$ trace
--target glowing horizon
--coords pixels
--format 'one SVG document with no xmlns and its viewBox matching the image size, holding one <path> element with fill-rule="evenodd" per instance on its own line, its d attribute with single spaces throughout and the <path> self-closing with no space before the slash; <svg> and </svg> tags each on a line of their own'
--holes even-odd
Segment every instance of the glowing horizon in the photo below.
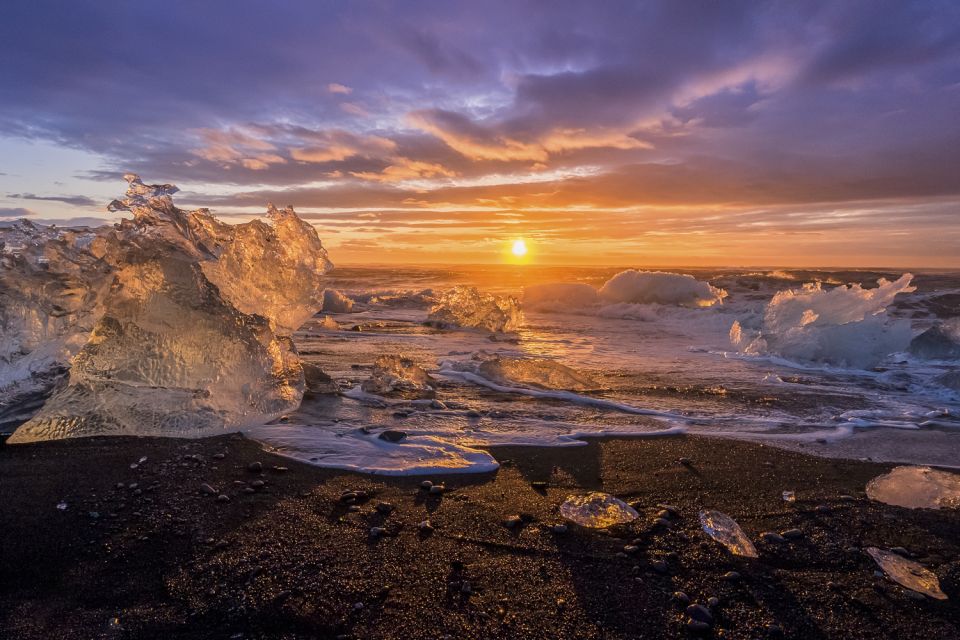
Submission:
<svg viewBox="0 0 960 640">
<path fill-rule="evenodd" d="M 960 268 L 960 6 L 930 1 L 878 8 L 871 3 L 814 2 L 805 7 L 707 4 L 664 1 L 609 3 L 603 13 L 585 4 L 556 5 L 548 12 L 515 3 L 433 3 L 316 5 L 305 2 L 284 13 L 256 3 L 238 3 L 224 24 L 215 5 L 178 9 L 145 1 L 120 10 L 95 2 L 12 6 L 0 30 L 0 49 L 11 62 L 0 69 L 0 223 L 20 217 L 61 224 L 115 221 L 104 205 L 123 191 L 120 174 L 132 170 L 149 182 L 177 183 L 181 207 L 210 207 L 221 219 L 243 221 L 262 215 L 268 202 L 293 206 L 317 228 L 335 263 L 569 264 L 573 265 Z M 522 260 L 508 248 L 519 237 L 532 249 Z M 178 44 L 167 49 L 143 45 L 151 39 Z M 284 42 L 283 47 L 250 47 L 249 42 Z"/>
</svg>

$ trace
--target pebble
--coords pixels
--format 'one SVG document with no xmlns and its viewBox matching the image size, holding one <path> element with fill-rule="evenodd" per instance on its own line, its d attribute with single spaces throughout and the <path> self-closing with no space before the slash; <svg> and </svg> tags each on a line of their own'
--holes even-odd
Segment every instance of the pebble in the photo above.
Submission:
<svg viewBox="0 0 960 640">
<path fill-rule="evenodd" d="M 654 521 L 654 525 L 665 528 L 670 528 L 671 526 L 670 521 L 664 518 L 658 518 Z"/>
<path fill-rule="evenodd" d="M 531 487 L 538 490 L 545 490 L 548 486 L 548 482 L 544 481 L 531 481 Z"/>
<path fill-rule="evenodd" d="M 433 486 L 433 483 L 429 480 L 423 480 L 420 485 L 421 489 L 428 490 Z"/>
<path fill-rule="evenodd" d="M 730 582 L 735 582 L 740 580 L 741 576 L 742 575 L 735 571 L 730 571 L 724 574 L 723 579 Z"/>
<path fill-rule="evenodd" d="M 912 554 L 905 548 L 901 546 L 891 547 L 889 550 L 901 556 L 906 557 L 911 557 Z"/>
<path fill-rule="evenodd" d="M 256 492 L 256 491 L 253 487 L 247 486 L 242 489 L 244 493 L 248 494 L 252 494 Z"/>
<path fill-rule="evenodd" d="M 205 483 L 200 485 L 200 490 L 204 493 L 210 495 L 217 495 L 218 493 L 216 489 L 209 484 Z"/>
<path fill-rule="evenodd" d="M 650 562 L 651 568 L 658 573 L 663 574 L 668 573 L 669 569 L 668 563 L 662 560 L 656 559 Z"/>
<path fill-rule="evenodd" d="M 656 506 L 660 509 L 669 513 L 670 516 L 675 517 L 680 517 L 680 510 L 675 506 L 667 504 L 657 504 Z"/>
<path fill-rule="evenodd" d="M 551 532 L 558 534 L 564 534 L 568 532 L 568 526 L 564 524 L 555 524 L 550 527 Z"/>
<path fill-rule="evenodd" d="M 251 463 L 247 466 L 247 470 L 252 473 L 262 473 L 263 469 L 263 465 L 260 461 L 256 461 Z"/>
<path fill-rule="evenodd" d="M 713 625 L 713 616 L 709 609 L 703 605 L 699 604 L 690 604 L 685 610 L 686 615 L 693 621 L 704 623 L 709 627 Z"/>
<path fill-rule="evenodd" d="M 846 494 L 839 496 L 839 499 L 846 502 L 852 502 L 856 500 L 854 496 Z"/>
<path fill-rule="evenodd" d="M 828 514 L 832 512 L 831 506 L 821 504 L 815 507 L 815 512 L 821 514 Z"/>
<path fill-rule="evenodd" d="M 429 489 L 429 493 L 432 495 L 439 495 L 444 493 L 445 489 L 445 485 L 432 485 Z"/>
<path fill-rule="evenodd" d="M 781 532 L 781 534 L 784 538 L 791 539 L 799 539 L 804 537 L 804 532 L 799 529 L 793 528 Z"/>
<path fill-rule="evenodd" d="M 394 505 L 388 502 L 379 502 L 375 507 L 376 511 L 382 514 L 389 514 L 395 509 Z"/>
<path fill-rule="evenodd" d="M 466 412 L 466 416 L 470 418 L 478 418 L 482 417 L 482 413 L 474 409 L 471 409 Z"/>
<path fill-rule="evenodd" d="M 673 597 L 679 604 L 684 605 L 688 605 L 690 602 L 690 598 L 685 592 L 679 591 L 673 592 Z"/>
<path fill-rule="evenodd" d="M 250 484 L 251 487 L 256 488 L 260 488 L 264 487 L 266 483 L 262 480 L 258 479 L 257 480 L 253 480 Z"/>
<path fill-rule="evenodd" d="M 394 443 L 399 442 L 403 440 L 407 437 L 407 433 L 402 431 L 396 430 L 385 430 L 379 434 L 378 438 L 385 441 Z"/>
<path fill-rule="evenodd" d="M 720 602 L 718 598 L 716 597 L 710 597 L 707 602 L 707 603 L 710 608 L 714 608 L 718 606 Z"/>
<path fill-rule="evenodd" d="M 511 515 L 503 520 L 503 525 L 508 528 L 514 528 L 518 526 L 523 522 L 520 516 L 515 515 Z"/>
<path fill-rule="evenodd" d="M 284 466 L 274 466 L 273 465 L 272 470 L 277 473 L 286 473 L 288 470 L 288 468 Z"/>
<path fill-rule="evenodd" d="M 684 457 L 682 457 L 678 459 L 679 464 L 686 466 L 690 466 L 694 463 L 691 459 Z"/>
<path fill-rule="evenodd" d="M 783 536 L 775 532 L 765 532 L 761 534 L 761 538 L 765 541 L 771 543 L 781 544 L 786 542 L 786 538 Z"/>
<path fill-rule="evenodd" d="M 665 509 L 661 509 L 656 515 L 657 518 L 667 520 L 672 517 L 672 513 Z"/>
<path fill-rule="evenodd" d="M 626 545 L 623 549 L 624 552 L 630 554 L 636 553 L 639 549 L 639 547 L 635 545 Z"/>
<path fill-rule="evenodd" d="M 381 527 L 371 527 L 369 531 L 370 537 L 375 538 L 379 538 L 385 533 L 385 529 Z"/>
<path fill-rule="evenodd" d="M 118 482 L 116 485 L 115 489 L 121 489 L 125 488 L 126 485 L 122 482 Z"/>
<path fill-rule="evenodd" d="M 223 503 L 231 502 L 230 501 L 230 497 L 224 494 L 221 494 L 217 496 L 217 501 Z"/>
<path fill-rule="evenodd" d="M 429 520 L 425 520 L 420 522 L 418 526 L 419 530 L 423 532 L 427 532 L 428 533 L 434 531 L 434 528 L 432 524 Z"/>
<path fill-rule="evenodd" d="M 217 453 L 212 456 L 215 459 L 221 460 L 225 458 L 225 454 L 223 453 Z"/>
</svg>

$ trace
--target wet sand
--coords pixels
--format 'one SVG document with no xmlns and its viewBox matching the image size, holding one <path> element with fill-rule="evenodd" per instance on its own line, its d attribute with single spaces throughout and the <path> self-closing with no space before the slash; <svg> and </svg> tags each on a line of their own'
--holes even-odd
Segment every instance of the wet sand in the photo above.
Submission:
<svg viewBox="0 0 960 640">
<path fill-rule="evenodd" d="M 960 512 L 911 510 L 871 502 L 862 493 L 866 482 L 892 465 L 814 457 L 758 444 L 693 437 L 599 440 L 579 448 L 493 448 L 503 467 L 495 474 L 427 478 L 447 486 L 442 496 L 421 490 L 421 478 L 385 478 L 318 469 L 263 452 L 258 444 L 237 435 L 200 440 L 97 438 L 0 447 L 0 637 L 13 639 L 166 638 L 457 638 L 871 638 L 960 639 Z M 563 498 L 589 490 L 607 491 L 635 505 L 642 517 L 630 524 L 599 532 L 570 527 L 566 533 L 552 532 Z M 938 575 L 949 601 L 928 600 L 886 580 L 862 549 L 902 547 Z M 716 508 L 734 517 L 759 547 L 760 560 L 736 559 L 702 533 L 696 516 L 701 508 Z M 714 623 L 707 632 L 690 631 L 678 591 L 709 607 Z M 781 544 L 761 541 L 760 532 L 799 529 L 804 536 Z M 654 523 L 663 502 L 680 510 L 668 528 Z M 346 489 L 368 492 L 353 511 L 339 499 Z M 782 490 L 795 490 L 796 503 L 783 502 Z M 428 518 L 435 530 L 425 534 L 417 525 Z M 521 516 L 514 528 L 502 524 L 509 516 Z M 390 514 L 376 508 L 382 501 L 394 505 Z M 247 468 L 260 461 L 262 474 Z"/>
</svg>

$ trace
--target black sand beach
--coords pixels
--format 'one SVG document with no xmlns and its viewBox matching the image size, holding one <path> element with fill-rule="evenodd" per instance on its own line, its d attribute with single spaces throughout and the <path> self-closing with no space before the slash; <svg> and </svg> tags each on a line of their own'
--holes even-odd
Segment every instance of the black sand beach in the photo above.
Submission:
<svg viewBox="0 0 960 640">
<path fill-rule="evenodd" d="M 0 636 L 13 639 L 166 638 L 592 638 L 856 638 L 960 638 L 960 516 L 954 511 L 910 510 L 872 502 L 862 493 L 866 482 L 891 465 L 812 457 L 748 443 L 691 437 L 632 440 L 599 440 L 575 449 L 501 448 L 493 451 L 503 467 L 496 474 L 428 478 L 447 487 L 441 496 L 420 489 L 421 478 L 374 477 L 314 468 L 264 453 L 258 444 L 236 435 L 200 440 L 94 438 L 0 447 L 0 531 Z M 570 527 L 566 533 L 554 533 L 559 504 L 569 495 L 590 490 L 607 491 L 635 505 L 642 517 L 627 525 L 600 532 Z M 947 601 L 928 600 L 886 580 L 862 549 L 902 547 L 939 576 Z M 736 559 L 702 533 L 696 516 L 701 508 L 716 508 L 734 517 L 759 547 L 760 560 Z M 685 599 L 708 606 L 713 623 L 709 631 L 688 630 Z M 761 532 L 798 529 L 803 536 L 780 543 L 763 542 Z M 654 524 L 662 503 L 677 507 L 669 527 Z M 364 491 L 353 510 L 339 498 L 345 490 Z M 795 490 L 796 503 L 783 502 L 782 490 Z M 428 518 L 435 530 L 427 534 L 417 525 Z M 512 515 L 520 518 L 513 528 L 503 524 Z M 247 468 L 259 461 L 262 473 Z"/>
</svg>

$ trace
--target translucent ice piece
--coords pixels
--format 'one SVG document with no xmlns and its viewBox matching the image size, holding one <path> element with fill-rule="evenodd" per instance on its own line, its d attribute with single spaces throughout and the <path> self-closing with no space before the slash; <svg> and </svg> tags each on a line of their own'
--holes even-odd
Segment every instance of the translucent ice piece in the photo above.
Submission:
<svg viewBox="0 0 960 640">
<path fill-rule="evenodd" d="M 474 287 L 466 286 L 458 286 L 439 296 L 429 313 L 428 322 L 441 326 L 447 326 L 482 329 L 493 332 L 501 332 L 517 330 L 522 322 L 522 315 L 518 301 L 512 297 L 499 297 L 481 292 Z"/>
<path fill-rule="evenodd" d="M 410 393 L 418 397 L 433 396 L 435 382 L 423 369 L 410 359 L 397 355 L 381 355 L 376 360 L 371 378 L 361 384 L 361 388 L 364 392 L 383 395 L 397 391 Z"/>
<path fill-rule="evenodd" d="M 551 360 L 537 359 L 525 359 L 493 357 L 483 362 L 479 367 L 480 375 L 495 382 L 544 388 L 574 391 L 598 390 L 599 385 L 587 376 L 567 366 Z"/>
<path fill-rule="evenodd" d="M 901 466 L 870 481 L 865 488 L 869 498 L 892 505 L 911 508 L 960 508 L 960 475 L 927 467 Z"/>
<path fill-rule="evenodd" d="M 596 528 L 604 528 L 633 521 L 640 516 L 635 510 L 624 502 L 608 494 L 598 492 L 595 492 L 580 496 L 570 496 L 560 507 L 560 513 L 566 519 L 585 527 Z"/>
<path fill-rule="evenodd" d="M 782 492 L 782 497 L 783 501 L 788 502 L 795 502 L 796 500 L 795 492 L 793 491 L 786 490 Z"/>
<path fill-rule="evenodd" d="M 753 543 L 746 535 L 735 520 L 720 511 L 705 510 L 700 513 L 700 521 L 703 529 L 710 537 L 724 545 L 732 554 L 742 556 L 754 558 L 758 557 L 758 553 Z"/>
<path fill-rule="evenodd" d="M 323 273 L 332 266 L 313 227 L 299 219 L 292 210 L 268 209 L 269 223 L 257 221 L 236 225 L 222 224 L 205 210 L 183 211 L 172 204 L 173 185 L 148 185 L 130 174 L 125 198 L 111 202 L 110 211 L 129 211 L 134 217 L 100 228 L 65 230 L 22 223 L 0 231 L 0 406 L 44 406 L 9 438 L 8 443 L 97 435 L 149 435 L 196 436 L 258 424 L 298 407 L 304 391 L 304 374 L 290 335 L 322 305 Z"/>
<path fill-rule="evenodd" d="M 942 592 L 937 576 L 918 563 L 905 558 L 896 553 L 879 549 L 874 547 L 865 549 L 890 579 L 911 590 L 939 600 L 946 600 L 947 596 Z"/>
</svg>

